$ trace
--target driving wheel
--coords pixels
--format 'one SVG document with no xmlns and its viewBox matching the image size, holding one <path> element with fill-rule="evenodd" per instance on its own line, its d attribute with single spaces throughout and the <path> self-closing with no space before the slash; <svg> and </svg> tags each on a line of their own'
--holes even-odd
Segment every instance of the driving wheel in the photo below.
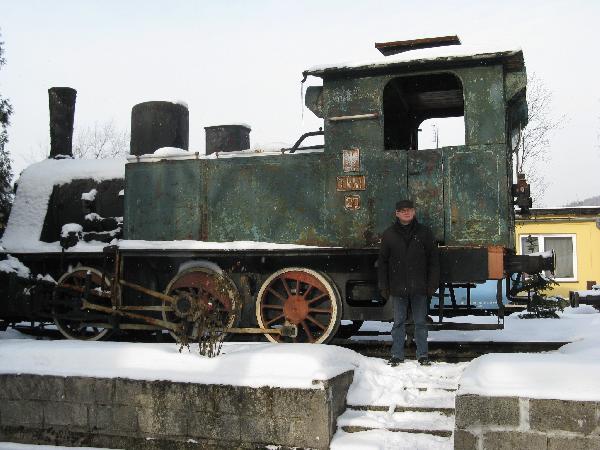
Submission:
<svg viewBox="0 0 600 450">
<path fill-rule="evenodd" d="M 323 273 L 307 268 L 285 268 L 274 273 L 264 282 L 258 294 L 256 304 L 256 315 L 258 323 L 261 328 L 274 328 L 292 324 L 297 326 L 298 331 L 297 336 L 293 338 L 272 334 L 265 334 L 266 338 L 272 342 L 290 342 L 323 343 L 327 342 L 333 338 L 339 326 L 341 314 L 341 302 L 337 288 L 331 279 Z"/>
</svg>

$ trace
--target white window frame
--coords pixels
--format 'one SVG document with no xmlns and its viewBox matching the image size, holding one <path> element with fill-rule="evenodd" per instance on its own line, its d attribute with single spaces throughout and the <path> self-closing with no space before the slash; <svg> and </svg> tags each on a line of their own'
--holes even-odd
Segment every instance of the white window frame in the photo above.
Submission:
<svg viewBox="0 0 600 450">
<path fill-rule="evenodd" d="M 554 278 L 555 281 L 560 282 L 578 282 L 577 251 L 577 238 L 576 234 L 542 234 L 524 233 L 519 235 L 519 244 L 520 254 L 524 254 L 523 249 L 523 238 L 526 238 L 530 236 L 538 238 L 539 251 L 541 252 L 545 251 L 545 238 L 548 237 L 550 238 L 555 237 L 569 237 L 572 239 L 573 249 L 573 278 Z"/>
</svg>

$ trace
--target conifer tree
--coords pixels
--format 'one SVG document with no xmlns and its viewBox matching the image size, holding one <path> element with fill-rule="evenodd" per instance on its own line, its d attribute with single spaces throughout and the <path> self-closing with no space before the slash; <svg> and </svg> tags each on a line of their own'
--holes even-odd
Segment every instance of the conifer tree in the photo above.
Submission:
<svg viewBox="0 0 600 450">
<path fill-rule="evenodd" d="M 9 101 L 0 94 L 0 236 L 2 235 L 8 218 L 12 202 L 13 196 L 11 184 L 12 176 L 12 170 L 10 158 L 8 152 L 5 147 L 8 140 L 7 128 L 11 122 L 9 120 L 12 113 L 12 107 Z M 5 63 L 3 43 L 0 39 L 0 70 Z"/>
</svg>

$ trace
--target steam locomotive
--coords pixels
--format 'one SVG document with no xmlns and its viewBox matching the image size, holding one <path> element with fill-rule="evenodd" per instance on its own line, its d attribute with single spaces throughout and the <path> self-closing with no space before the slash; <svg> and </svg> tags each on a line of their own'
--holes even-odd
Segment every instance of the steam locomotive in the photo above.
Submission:
<svg viewBox="0 0 600 450">
<path fill-rule="evenodd" d="M 515 140 L 527 122 L 526 71 L 521 50 L 470 52 L 444 38 L 375 44 L 384 57 L 372 62 L 317 67 L 304 71 L 302 76 L 320 78 L 323 85 L 306 88 L 305 105 L 325 123 L 323 129 L 303 135 L 292 147 L 273 151 L 250 150 L 249 125 L 231 124 L 206 127 L 206 154 L 188 151 L 188 110 L 186 104 L 152 101 L 132 107 L 130 155 L 124 160 L 73 160 L 71 146 L 76 91 L 70 88 L 50 88 L 51 153 L 49 159 L 26 169 L 19 179 L 14 206 L 0 246 L 0 324 L 5 326 L 24 321 L 55 325 L 66 338 L 95 340 L 109 337 L 116 330 L 167 330 L 181 340 L 199 337 L 210 324 L 224 332 L 259 334 L 274 342 L 328 343 L 336 334 L 351 334 L 365 320 L 392 320 L 392 306 L 377 294 L 376 264 L 380 234 L 391 223 L 396 199 L 414 198 L 419 220 L 432 228 L 441 250 L 441 284 L 437 295 L 440 326 L 444 326 L 446 289 L 497 280 L 498 328 L 503 322 L 502 283 L 514 272 L 534 273 L 551 267 L 553 262 L 540 256 L 514 255 L 515 204 L 525 212 L 531 204 L 528 185 L 521 175 L 514 179 L 512 159 Z M 429 118 L 464 117 L 465 145 L 419 150 L 419 125 Z M 323 135 L 324 145 L 302 146 L 305 137 Z"/>
</svg>

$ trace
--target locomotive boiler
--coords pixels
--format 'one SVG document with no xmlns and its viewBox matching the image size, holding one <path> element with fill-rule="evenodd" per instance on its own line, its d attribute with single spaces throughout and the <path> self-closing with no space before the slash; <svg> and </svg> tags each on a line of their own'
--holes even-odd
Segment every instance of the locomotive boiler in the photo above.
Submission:
<svg viewBox="0 0 600 450">
<path fill-rule="evenodd" d="M 303 72 L 303 77 L 320 77 L 323 85 L 306 88 L 305 105 L 323 121 L 323 129 L 303 136 L 293 147 L 274 151 L 251 150 L 248 125 L 230 124 L 206 127 L 206 155 L 188 150 L 188 109 L 183 103 L 145 102 L 132 109 L 131 154 L 126 161 L 87 161 L 70 158 L 70 144 L 75 96 L 68 88 L 50 89 L 52 142 L 51 159 L 28 168 L 19 180 L 15 203 L 2 244 L 7 269 L 2 272 L 0 317 L 5 324 L 21 321 L 54 322 L 66 338 L 103 339 L 116 330 L 168 330 L 179 339 L 197 337 L 210 317 L 219 329 L 232 333 L 259 333 L 274 342 L 329 342 L 338 332 L 349 334 L 365 320 L 392 320 L 392 306 L 377 294 L 376 264 L 380 235 L 393 219 L 394 203 L 401 198 L 413 198 L 421 221 L 431 227 L 440 246 L 441 276 L 437 310 L 442 327 L 446 289 L 497 280 L 498 328 L 503 318 L 501 283 L 513 272 L 535 272 L 553 267 L 551 259 L 514 254 L 514 205 L 525 211 L 531 204 L 527 182 L 513 173 L 513 144 L 527 121 L 525 64 L 520 50 L 470 52 L 441 38 L 375 44 L 385 57 L 371 62 L 315 67 Z M 427 118 L 464 117 L 465 145 L 419 150 L 419 127 Z M 323 134 L 324 145 L 302 146 L 303 137 Z"/>
</svg>

